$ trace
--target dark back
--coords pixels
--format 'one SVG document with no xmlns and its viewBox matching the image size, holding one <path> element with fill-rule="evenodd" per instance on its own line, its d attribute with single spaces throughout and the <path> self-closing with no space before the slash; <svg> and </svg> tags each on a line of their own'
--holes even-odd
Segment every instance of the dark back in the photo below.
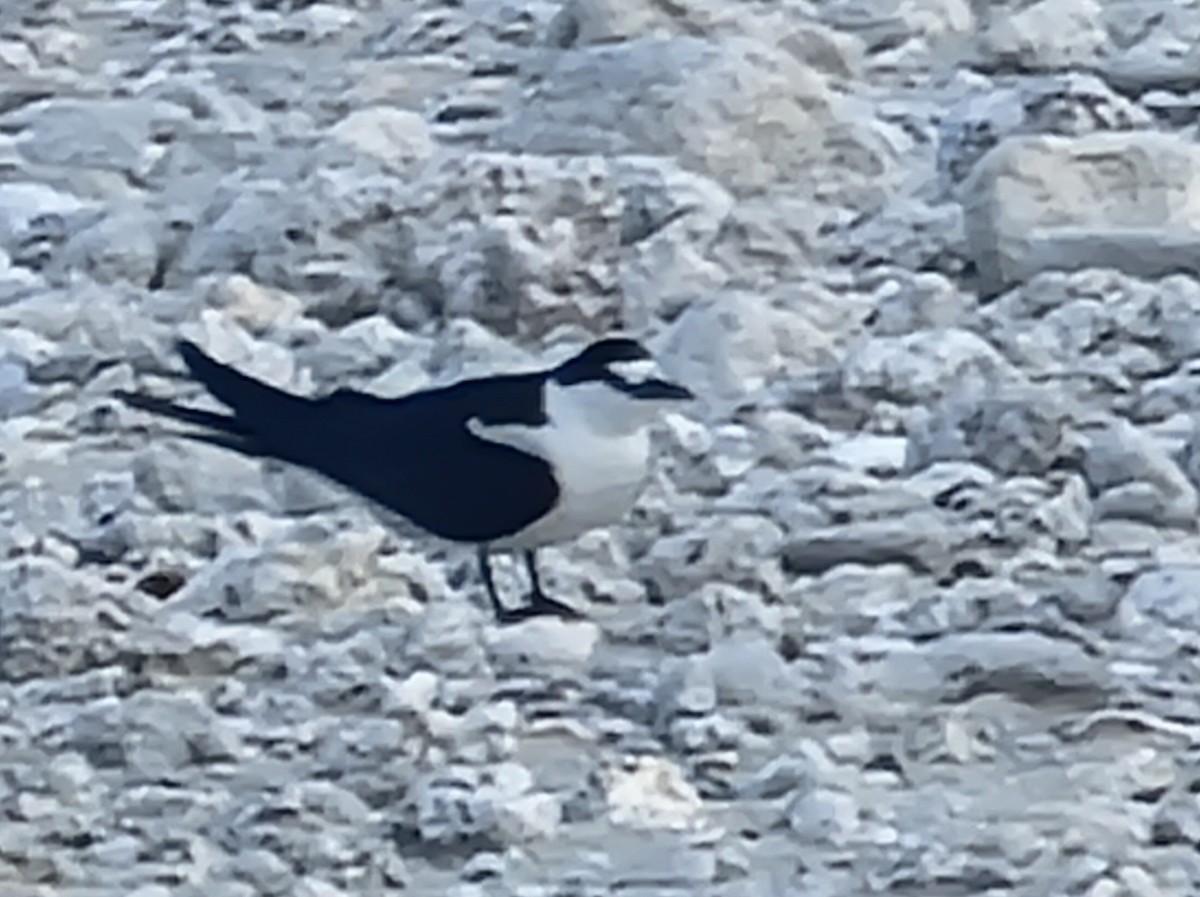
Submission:
<svg viewBox="0 0 1200 897">
<path fill-rule="evenodd" d="M 521 374 L 466 381 L 397 399 L 385 399 L 346 389 L 306 403 L 301 410 L 283 407 L 284 419 L 254 421 L 255 435 L 270 455 L 310 468 L 404 516 L 434 534 L 455 541 L 485 543 L 517 532 L 549 510 L 560 492 L 548 463 L 512 448 L 479 439 L 468 431 L 465 423 L 474 416 L 486 423 L 520 423 L 535 425 L 545 422 L 539 374 Z"/>
</svg>

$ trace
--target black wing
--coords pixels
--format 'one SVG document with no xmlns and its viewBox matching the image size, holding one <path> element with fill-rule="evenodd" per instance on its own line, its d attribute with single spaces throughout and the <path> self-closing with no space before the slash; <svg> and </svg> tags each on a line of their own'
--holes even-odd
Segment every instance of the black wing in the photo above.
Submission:
<svg viewBox="0 0 1200 897">
<path fill-rule="evenodd" d="M 191 343 L 180 343 L 180 351 L 192 374 L 234 413 L 226 415 L 186 408 L 160 399 L 120 393 L 129 405 L 206 428 L 189 436 L 254 456 L 278 458 L 316 471 L 445 539 L 467 542 L 489 542 L 519 531 L 550 509 L 560 493 L 550 466 L 543 460 L 509 447 L 481 440 L 467 430 L 466 421 L 476 416 L 488 423 L 508 422 L 536 424 L 544 421 L 537 375 L 516 375 L 469 381 L 396 399 L 385 399 L 345 389 L 322 398 L 310 399 L 286 393 L 215 361 Z"/>
</svg>

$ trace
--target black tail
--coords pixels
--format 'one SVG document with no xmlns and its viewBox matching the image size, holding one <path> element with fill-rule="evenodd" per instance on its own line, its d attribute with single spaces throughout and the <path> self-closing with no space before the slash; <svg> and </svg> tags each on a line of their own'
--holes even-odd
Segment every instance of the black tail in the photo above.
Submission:
<svg viewBox="0 0 1200 897">
<path fill-rule="evenodd" d="M 131 407 L 202 428 L 199 432 L 185 433 L 190 438 L 233 449 L 253 455 L 274 453 L 259 435 L 277 433 L 279 422 L 297 416 L 310 404 L 309 400 L 290 394 L 257 380 L 213 359 L 192 342 L 180 341 L 176 346 L 190 373 L 217 399 L 233 410 L 232 415 L 185 407 L 165 399 L 121 391 L 114 395 Z"/>
<path fill-rule="evenodd" d="M 190 341 L 178 341 L 178 350 L 193 377 L 203 384 L 214 397 L 232 409 L 239 424 L 254 433 L 260 429 L 254 424 L 290 412 L 295 412 L 309 404 L 309 400 L 288 393 L 255 379 L 213 359 Z"/>
<path fill-rule="evenodd" d="M 117 391 L 114 395 L 130 407 L 173 419 L 182 422 L 238 436 L 248 436 L 249 434 L 233 415 L 224 414 L 185 407 L 161 398 L 123 391 Z"/>
</svg>

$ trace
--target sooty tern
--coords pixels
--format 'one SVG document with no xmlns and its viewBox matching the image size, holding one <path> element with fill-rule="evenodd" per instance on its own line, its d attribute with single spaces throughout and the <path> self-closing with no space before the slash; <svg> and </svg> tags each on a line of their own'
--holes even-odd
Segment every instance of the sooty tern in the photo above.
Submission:
<svg viewBox="0 0 1200 897">
<path fill-rule="evenodd" d="M 477 378 L 389 399 L 344 388 L 320 398 L 301 397 L 270 386 L 209 357 L 195 344 L 182 340 L 177 347 L 191 375 L 233 413 L 225 414 L 182 406 L 165 399 L 121 391 L 116 395 L 128 405 L 201 428 L 181 435 L 256 457 L 280 459 L 314 471 L 365 497 L 384 520 L 398 515 L 441 539 L 476 545 L 479 571 L 498 621 L 507 623 L 546 613 L 574 619 L 579 613 L 543 593 L 537 571 L 535 550 L 621 520 L 640 494 L 649 469 L 649 426 L 665 408 L 692 397 L 691 391 L 664 378 L 649 352 L 632 338 L 599 339 L 559 365 L 538 371 Z M 506 609 L 498 599 L 490 563 L 490 550 L 522 552 L 532 591 L 524 607 Z"/>
</svg>

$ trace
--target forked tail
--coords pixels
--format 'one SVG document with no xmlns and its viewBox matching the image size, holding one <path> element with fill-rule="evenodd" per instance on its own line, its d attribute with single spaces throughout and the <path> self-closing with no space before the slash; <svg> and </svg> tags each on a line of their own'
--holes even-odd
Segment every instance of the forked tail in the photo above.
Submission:
<svg viewBox="0 0 1200 897">
<path fill-rule="evenodd" d="M 261 436 L 277 435 L 288 430 L 286 423 L 300 414 L 309 403 L 306 399 L 288 393 L 255 379 L 211 358 L 192 342 L 180 340 L 177 347 L 189 371 L 213 396 L 232 410 L 232 415 L 186 407 L 165 399 L 120 390 L 114 395 L 129 406 L 201 428 L 198 432 L 187 432 L 187 437 L 253 454 L 273 453 Z"/>
</svg>

